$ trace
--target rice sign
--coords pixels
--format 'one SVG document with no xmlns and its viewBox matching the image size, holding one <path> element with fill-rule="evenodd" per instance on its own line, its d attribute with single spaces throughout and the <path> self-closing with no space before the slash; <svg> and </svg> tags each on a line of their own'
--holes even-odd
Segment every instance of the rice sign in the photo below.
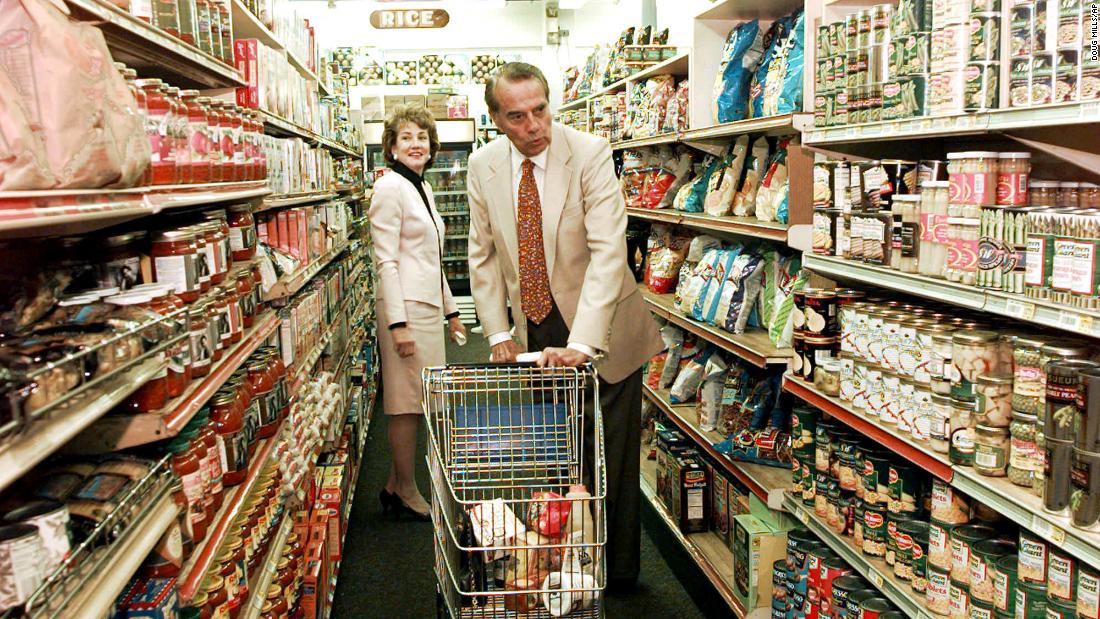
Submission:
<svg viewBox="0 0 1100 619">
<path fill-rule="evenodd" d="M 376 10 L 370 14 L 370 24 L 377 29 L 404 29 L 441 28 L 446 26 L 449 22 L 449 15 L 447 11 L 442 9 L 391 9 L 387 10 Z"/>
</svg>

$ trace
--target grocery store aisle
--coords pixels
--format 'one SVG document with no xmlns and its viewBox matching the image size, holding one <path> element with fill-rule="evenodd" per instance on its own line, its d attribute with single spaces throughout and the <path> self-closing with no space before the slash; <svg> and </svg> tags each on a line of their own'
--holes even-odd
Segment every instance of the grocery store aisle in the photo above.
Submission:
<svg viewBox="0 0 1100 619">
<path fill-rule="evenodd" d="M 383 518 L 377 496 L 388 474 L 385 418 L 376 409 L 368 438 L 351 515 L 332 615 L 334 619 L 371 618 L 404 619 L 429 619 L 435 616 L 435 579 L 432 569 L 433 554 L 429 523 Z M 653 616 L 683 619 L 731 616 L 726 606 L 643 498 L 642 574 L 639 589 L 633 593 L 609 595 L 606 608 L 608 618 Z M 448 358 L 451 362 L 486 360 L 488 353 L 484 337 L 470 333 L 470 342 L 464 349 L 449 345 Z M 426 468 L 420 466 L 420 487 L 427 494 L 429 485 Z M 421 454 L 427 436 L 421 432 Z"/>
</svg>

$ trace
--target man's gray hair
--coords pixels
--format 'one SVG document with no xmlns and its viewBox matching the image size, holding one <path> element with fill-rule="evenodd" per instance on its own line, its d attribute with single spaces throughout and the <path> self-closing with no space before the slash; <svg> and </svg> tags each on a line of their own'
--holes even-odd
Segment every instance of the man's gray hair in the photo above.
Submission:
<svg viewBox="0 0 1100 619">
<path fill-rule="evenodd" d="M 541 84 L 548 102 L 550 95 L 548 83 L 544 75 L 538 67 L 527 63 L 519 62 L 510 62 L 503 65 L 491 74 L 486 83 L 485 90 L 485 102 L 490 112 L 495 113 L 499 111 L 499 104 L 495 97 L 495 88 L 497 83 L 502 80 L 512 82 L 534 79 Z"/>
</svg>

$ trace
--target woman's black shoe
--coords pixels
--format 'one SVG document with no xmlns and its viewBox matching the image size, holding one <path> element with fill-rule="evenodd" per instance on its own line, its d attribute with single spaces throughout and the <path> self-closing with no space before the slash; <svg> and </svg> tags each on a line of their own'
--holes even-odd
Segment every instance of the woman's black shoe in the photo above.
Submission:
<svg viewBox="0 0 1100 619">
<path fill-rule="evenodd" d="M 394 517 L 399 519 L 403 514 L 409 516 L 418 521 L 431 522 L 431 513 L 420 513 L 408 506 L 396 493 L 392 493 L 382 488 L 379 495 L 379 499 L 382 506 L 383 515 L 392 512 Z"/>
<path fill-rule="evenodd" d="M 384 488 L 379 492 L 379 500 L 382 506 L 382 513 L 386 514 L 395 509 L 399 503 L 399 499 L 395 493 L 391 493 Z"/>
</svg>

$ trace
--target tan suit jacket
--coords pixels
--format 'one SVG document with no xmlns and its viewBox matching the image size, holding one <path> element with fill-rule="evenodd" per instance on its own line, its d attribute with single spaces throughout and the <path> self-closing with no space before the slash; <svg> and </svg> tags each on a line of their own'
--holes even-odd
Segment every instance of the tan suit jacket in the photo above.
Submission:
<svg viewBox="0 0 1100 619">
<path fill-rule="evenodd" d="M 433 192 L 425 183 L 425 192 L 431 205 L 430 214 L 414 185 L 397 173 L 391 171 L 376 181 L 369 211 L 369 218 L 375 257 L 379 296 L 388 324 L 407 322 L 405 301 L 418 301 L 443 309 L 443 316 L 457 312 L 457 306 L 447 283 L 441 272 L 441 258 L 444 223 L 435 208 Z"/>
<path fill-rule="evenodd" d="M 627 264 L 625 206 L 613 165 L 608 141 L 554 123 L 541 204 L 544 245 L 552 296 L 570 331 L 569 342 L 584 344 L 605 354 L 595 362 L 602 378 L 613 384 L 622 381 L 663 348 L 656 324 L 644 303 Z M 526 348 L 526 323 L 521 304 L 518 247 L 509 140 L 505 136 L 476 151 L 469 160 L 468 187 L 471 221 L 469 256 L 472 293 L 486 335 L 509 330 L 507 300 L 512 305 L 518 339 Z"/>
</svg>

